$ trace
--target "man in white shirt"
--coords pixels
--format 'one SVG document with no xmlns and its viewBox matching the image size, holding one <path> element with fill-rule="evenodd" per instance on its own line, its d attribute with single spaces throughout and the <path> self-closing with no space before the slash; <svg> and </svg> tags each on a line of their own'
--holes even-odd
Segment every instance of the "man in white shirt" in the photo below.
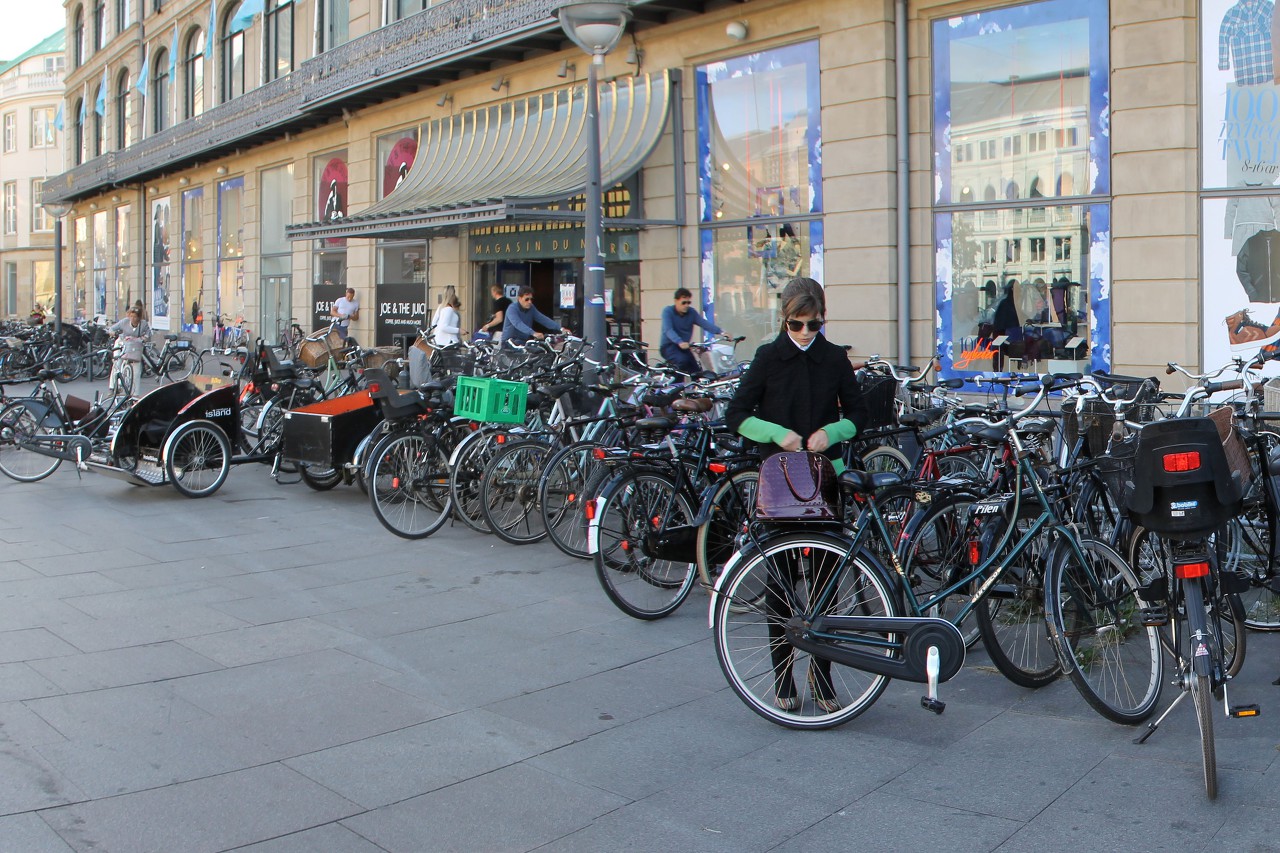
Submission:
<svg viewBox="0 0 1280 853">
<path fill-rule="evenodd" d="M 349 325 L 351 321 L 358 320 L 358 316 L 360 305 L 354 288 L 348 287 L 344 296 L 336 300 L 331 310 L 331 315 L 339 319 L 337 330 L 341 338 L 345 341 L 349 336 Z"/>
</svg>

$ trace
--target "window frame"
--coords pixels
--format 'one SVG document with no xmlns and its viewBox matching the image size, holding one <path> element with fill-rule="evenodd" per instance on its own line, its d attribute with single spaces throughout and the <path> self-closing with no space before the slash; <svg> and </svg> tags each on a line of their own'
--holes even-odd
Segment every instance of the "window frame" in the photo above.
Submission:
<svg viewBox="0 0 1280 853">
<path fill-rule="evenodd" d="M 270 0 L 264 15 L 263 50 L 263 81 L 267 82 L 281 78 L 293 72 L 296 66 L 294 30 L 294 0 Z M 280 45 L 287 40 L 288 58 L 287 66 L 282 69 L 280 61 Z"/>
<path fill-rule="evenodd" d="M 149 98 L 152 103 L 152 109 L 151 124 L 153 133 L 159 133 L 165 130 L 170 126 L 169 81 L 169 54 L 167 49 L 161 48 L 156 55 L 149 88 Z"/>
<path fill-rule="evenodd" d="M 125 68 L 117 74 L 115 92 L 115 125 L 116 129 L 115 140 L 116 150 L 126 150 L 132 143 L 132 109 L 131 86 L 132 78 L 129 69 Z"/>
<path fill-rule="evenodd" d="M 56 147 L 57 142 L 56 135 L 57 130 L 55 124 L 57 111 L 55 107 L 32 107 L 30 112 L 31 130 L 30 146 L 34 149 Z M 43 126 L 44 132 L 37 137 L 37 133 Z M 36 117 L 43 114 L 42 120 Z"/>
<path fill-rule="evenodd" d="M 183 80 L 183 119 L 192 119 L 202 114 L 205 110 L 204 97 L 206 93 L 204 53 L 205 31 L 198 27 L 190 32 L 185 40 L 182 48 L 183 52 L 182 68 Z"/>
<path fill-rule="evenodd" d="M 31 226 L 32 232 L 37 233 L 51 232 L 53 228 L 53 218 L 43 206 L 43 192 L 46 179 L 42 178 L 31 179 L 32 222 Z"/>
<path fill-rule="evenodd" d="M 4 153 L 15 153 L 17 150 L 17 111 L 10 111 L 4 113 L 0 120 L 3 125 L 3 140 L 2 144 Z"/>
<path fill-rule="evenodd" d="M 106 43 L 106 0 L 93 0 L 92 43 L 92 54 L 102 50 Z"/>
<path fill-rule="evenodd" d="M 85 62 L 87 51 L 84 9 L 83 4 L 77 7 L 73 16 L 72 38 L 73 42 L 73 59 L 75 68 L 81 67 Z"/>
<path fill-rule="evenodd" d="M 14 235 L 18 233 L 18 189 L 16 180 L 4 181 L 0 191 L 0 202 L 3 208 L 3 231 L 5 235 Z"/>
<path fill-rule="evenodd" d="M 220 36 L 218 40 L 219 52 L 219 64 L 221 68 L 221 93 L 220 102 L 225 103 L 243 95 L 247 90 L 246 38 L 243 30 L 232 33 L 231 29 L 236 10 L 235 6 L 227 8 L 219 30 Z M 237 51 L 239 56 L 238 70 L 235 58 Z"/>
</svg>

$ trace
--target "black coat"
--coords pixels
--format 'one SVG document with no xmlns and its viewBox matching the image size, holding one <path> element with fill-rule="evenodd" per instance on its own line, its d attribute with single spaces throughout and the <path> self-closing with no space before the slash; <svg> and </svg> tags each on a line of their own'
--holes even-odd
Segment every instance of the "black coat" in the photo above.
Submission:
<svg viewBox="0 0 1280 853">
<path fill-rule="evenodd" d="M 861 431 L 867 415 L 865 404 L 852 366 L 843 348 L 828 341 L 820 333 L 807 351 L 801 351 L 785 333 L 759 348 L 726 413 L 727 426 L 735 432 L 746 418 L 754 416 L 795 431 L 805 440 L 815 431 L 843 418 L 851 419 Z M 765 456 L 782 451 L 775 443 L 759 447 Z M 832 458 L 839 456 L 838 446 L 834 444 L 825 454 Z"/>
</svg>

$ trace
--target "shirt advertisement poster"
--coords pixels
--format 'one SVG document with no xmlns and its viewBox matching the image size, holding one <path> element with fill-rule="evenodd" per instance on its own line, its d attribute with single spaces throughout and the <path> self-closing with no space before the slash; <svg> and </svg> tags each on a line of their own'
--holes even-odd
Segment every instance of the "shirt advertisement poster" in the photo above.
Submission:
<svg viewBox="0 0 1280 853">
<path fill-rule="evenodd" d="M 1280 23 L 1273 0 L 1204 0 L 1203 9 L 1202 74 L 1203 189 L 1234 190 L 1236 194 L 1203 200 L 1203 365 L 1219 366 L 1234 356 L 1251 356 L 1264 347 L 1280 345 L 1280 88 L 1274 74 L 1280 63 Z"/>
<path fill-rule="evenodd" d="M 171 199 L 165 198 L 153 200 L 151 204 L 151 257 L 150 272 L 151 294 L 151 324 L 154 329 L 166 331 L 170 329 L 171 235 L 170 227 L 171 217 Z"/>
</svg>

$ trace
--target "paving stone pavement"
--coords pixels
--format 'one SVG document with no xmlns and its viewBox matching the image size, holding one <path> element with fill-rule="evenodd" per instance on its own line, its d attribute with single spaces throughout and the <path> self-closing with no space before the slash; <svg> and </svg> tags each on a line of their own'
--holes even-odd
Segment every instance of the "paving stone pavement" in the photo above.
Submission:
<svg viewBox="0 0 1280 853">
<path fill-rule="evenodd" d="M 1280 636 L 1251 634 L 1245 673 L 1231 688 L 1235 699 L 1263 704 L 1257 721 L 1217 719 L 1221 793 L 1216 803 L 1203 798 L 1194 716 L 1184 707 L 1143 747 L 1130 743 L 1134 732 L 1094 715 L 1065 680 L 1038 691 L 1019 689 L 995 674 L 979 651 L 944 692 L 947 712 L 938 718 L 918 708 L 918 685 L 893 684 L 874 708 L 837 731 L 787 732 L 753 715 L 728 689 L 716 663 L 701 592 L 669 619 L 645 624 L 622 615 L 603 596 L 589 563 L 568 559 L 547 544 L 518 548 L 455 526 L 419 543 L 400 540 L 380 527 L 358 489 L 342 486 L 326 494 L 272 482 L 263 466 L 236 467 L 215 497 L 192 502 L 168 488 L 140 488 L 64 468 L 39 484 L 0 484 L 0 851 L 255 851 L 467 851 L 1046 850 L 1280 850 L 1280 686 Z"/>
</svg>

